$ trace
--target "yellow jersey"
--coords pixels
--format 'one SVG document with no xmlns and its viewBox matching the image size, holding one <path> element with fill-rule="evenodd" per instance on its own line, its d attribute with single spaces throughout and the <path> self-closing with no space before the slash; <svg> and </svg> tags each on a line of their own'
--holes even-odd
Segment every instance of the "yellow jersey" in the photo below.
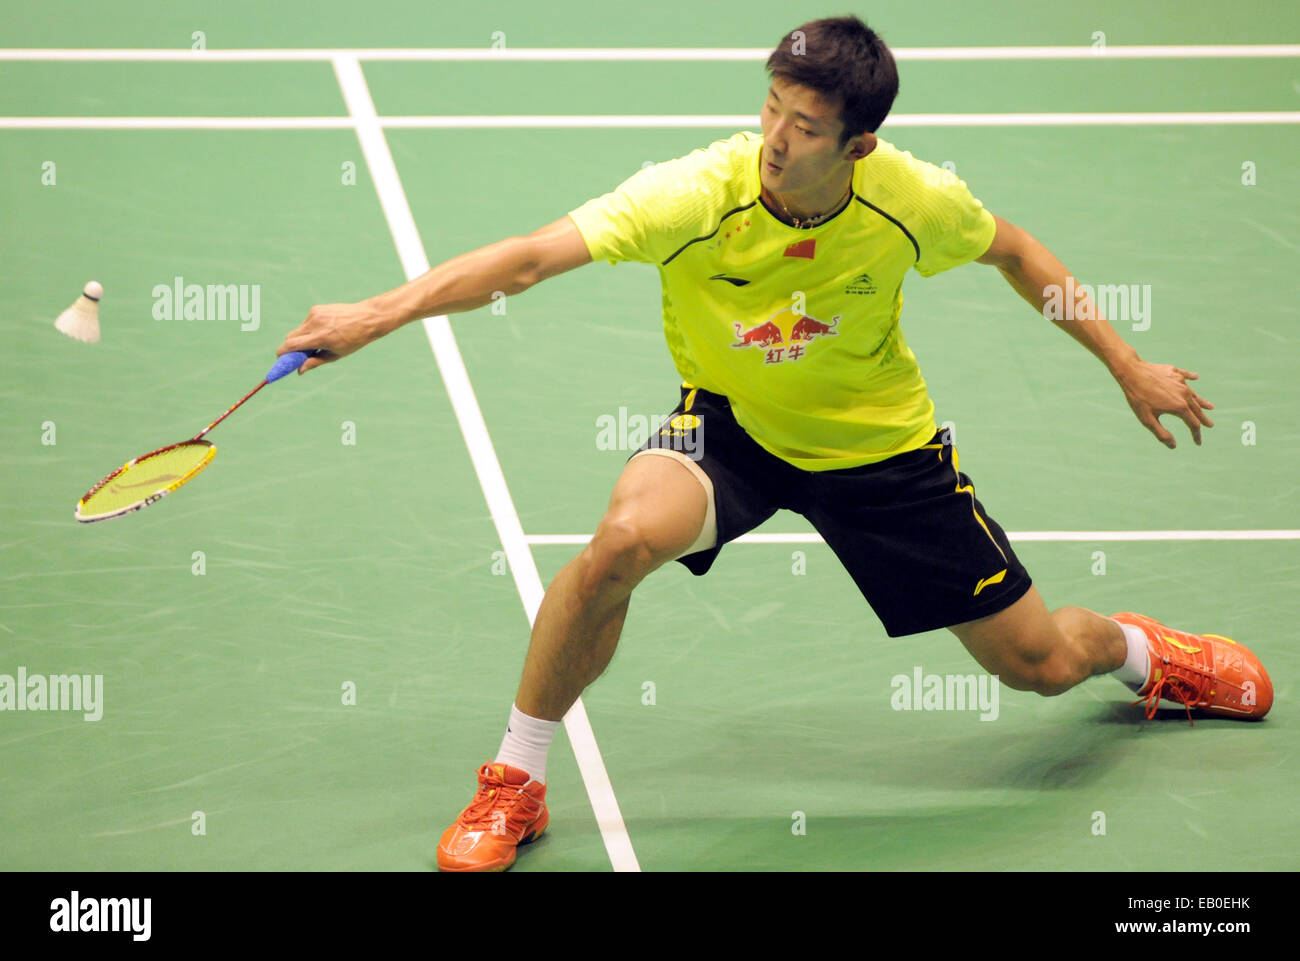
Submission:
<svg viewBox="0 0 1300 961">
<path fill-rule="evenodd" d="M 594 261 L 654 263 L 661 276 L 664 332 L 673 361 L 685 385 L 728 396 L 737 422 L 765 450 L 799 468 L 812 471 L 842 469 L 877 462 L 926 444 L 935 433 L 934 408 L 918 364 L 901 331 L 902 282 L 910 268 L 927 277 L 973 260 L 987 252 L 996 231 L 994 218 L 955 175 L 879 138 L 872 152 L 855 163 L 848 206 L 812 229 L 797 229 L 775 218 L 761 197 L 762 135 L 744 130 L 683 157 L 642 169 L 611 191 L 569 212 Z"/>
</svg>

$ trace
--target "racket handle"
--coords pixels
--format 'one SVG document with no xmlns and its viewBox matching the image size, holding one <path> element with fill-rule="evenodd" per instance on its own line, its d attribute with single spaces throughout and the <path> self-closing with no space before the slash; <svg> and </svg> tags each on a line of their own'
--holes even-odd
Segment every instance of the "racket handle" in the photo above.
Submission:
<svg viewBox="0 0 1300 961">
<path fill-rule="evenodd" d="M 298 369 L 308 358 L 318 355 L 321 351 L 315 349 L 308 351 L 297 351 L 281 356 L 267 374 L 265 379 L 267 383 L 271 383 Z"/>
</svg>

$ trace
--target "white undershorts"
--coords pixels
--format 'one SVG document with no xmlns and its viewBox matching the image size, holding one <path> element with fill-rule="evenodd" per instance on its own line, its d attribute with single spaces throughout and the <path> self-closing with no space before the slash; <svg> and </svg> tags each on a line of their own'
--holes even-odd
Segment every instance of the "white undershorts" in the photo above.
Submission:
<svg viewBox="0 0 1300 961">
<path fill-rule="evenodd" d="M 707 496 L 707 504 L 705 520 L 700 534 L 695 543 L 680 553 L 678 557 L 684 556 L 711 548 L 715 546 L 717 537 L 716 517 L 713 485 L 711 480 L 698 463 L 681 451 L 659 448 L 650 448 L 636 452 L 630 460 L 643 455 L 658 455 L 670 457 L 685 465 L 703 486 Z"/>
</svg>

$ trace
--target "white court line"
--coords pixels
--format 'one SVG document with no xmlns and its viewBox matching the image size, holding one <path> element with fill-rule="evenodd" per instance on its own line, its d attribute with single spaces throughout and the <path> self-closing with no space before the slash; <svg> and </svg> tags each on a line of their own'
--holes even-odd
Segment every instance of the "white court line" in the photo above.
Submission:
<svg viewBox="0 0 1300 961">
<path fill-rule="evenodd" d="M 1165 541 L 1230 541 L 1300 540 L 1300 530 L 1160 530 L 1138 531 L 1042 531 L 1006 532 L 1009 540 L 1023 542 Z M 801 544 L 824 543 L 823 537 L 815 533 L 748 533 L 729 543 L 748 544 Z M 525 540 L 532 545 L 579 545 L 588 543 L 593 535 L 585 534 L 568 535 L 528 535 Z"/>
<path fill-rule="evenodd" d="M 1213 112 L 1137 112 L 898 114 L 888 116 L 882 127 L 1042 126 L 1268 124 L 1300 124 L 1300 111 L 1217 111 Z M 747 127 L 760 123 L 759 115 L 512 115 L 482 116 L 387 116 L 380 120 L 386 128 L 428 128 L 451 129 L 488 128 L 630 128 Z"/>
<path fill-rule="evenodd" d="M 639 48 L 349 48 L 177 49 L 0 48 L 0 61 L 168 61 L 172 62 L 381 61 L 645 61 L 764 62 L 771 52 L 771 48 Z M 1242 44 L 1230 45 L 1108 45 L 1100 50 L 1091 46 L 1019 46 L 890 48 L 896 61 L 1046 60 L 1277 58 L 1300 56 L 1300 44 Z"/>
<path fill-rule="evenodd" d="M 446 314 L 422 321 L 444 381 L 531 627 L 535 620 L 544 592 L 532 553 L 524 537 L 522 527 Z M 360 66 L 355 58 L 340 56 L 332 62 L 350 114 L 356 121 L 358 137 L 407 278 L 412 279 L 426 272 L 430 265 Z M 609 857 L 615 871 L 640 870 L 581 698 L 577 700 L 563 719 Z"/>
<path fill-rule="evenodd" d="M 1083 126 L 1120 126 L 1300 124 L 1300 111 L 1229 111 L 1221 112 L 937 114 L 901 114 L 889 116 L 881 129 L 909 127 Z M 468 115 L 464 116 L 376 116 L 372 122 L 380 129 L 464 129 L 689 128 L 758 129 L 760 116 L 756 115 Z M 0 129 L 212 129 L 216 130 L 351 129 L 357 123 L 349 117 L 18 117 L 0 117 Z"/>
<path fill-rule="evenodd" d="M 348 117 L 142 117 L 0 117 L 0 129 L 120 129 L 143 130 L 151 129 L 276 130 L 299 129 L 352 129 L 357 126 L 354 120 Z"/>
</svg>

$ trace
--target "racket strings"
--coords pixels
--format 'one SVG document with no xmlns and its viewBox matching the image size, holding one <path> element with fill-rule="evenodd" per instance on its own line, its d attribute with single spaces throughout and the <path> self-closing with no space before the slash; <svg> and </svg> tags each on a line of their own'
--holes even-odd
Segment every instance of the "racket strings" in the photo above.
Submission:
<svg viewBox="0 0 1300 961">
<path fill-rule="evenodd" d="M 149 504 L 185 483 L 205 467 L 215 454 L 215 445 L 201 440 L 183 442 L 139 457 L 104 479 L 84 497 L 78 505 L 76 515 L 79 520 L 96 520 L 118 515 Z"/>
</svg>

